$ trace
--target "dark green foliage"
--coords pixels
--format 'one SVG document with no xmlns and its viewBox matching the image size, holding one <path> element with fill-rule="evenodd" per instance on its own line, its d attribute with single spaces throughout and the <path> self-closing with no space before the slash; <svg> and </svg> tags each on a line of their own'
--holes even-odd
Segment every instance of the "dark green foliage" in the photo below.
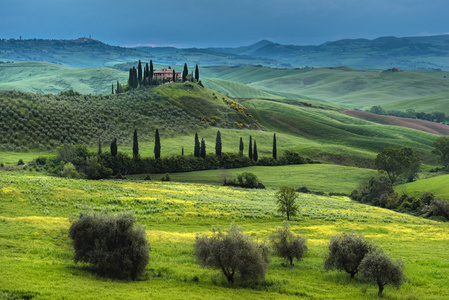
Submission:
<svg viewBox="0 0 449 300">
<path fill-rule="evenodd" d="M 222 146 L 221 135 L 220 131 L 217 131 L 215 147 L 215 154 L 219 157 L 221 158 L 222 152 Z"/>
<path fill-rule="evenodd" d="M 104 178 L 107 178 L 113 174 L 113 170 L 104 166 L 98 156 L 90 156 L 86 158 L 86 161 L 82 168 L 88 179 L 92 179 L 96 180 Z"/>
<path fill-rule="evenodd" d="M 411 148 L 404 148 L 398 149 L 388 148 L 384 148 L 377 156 L 375 162 L 376 168 L 379 170 L 385 171 L 388 175 L 392 183 L 394 183 L 400 175 L 404 175 L 408 181 L 413 181 L 414 178 L 419 170 L 421 163 L 419 157 L 415 154 Z"/>
<path fill-rule="evenodd" d="M 248 156 L 250 159 L 251 160 L 253 159 L 253 155 L 252 144 L 252 136 L 250 135 L 249 141 L 249 145 Z"/>
<path fill-rule="evenodd" d="M 239 152 L 240 155 L 243 156 L 244 146 L 243 139 L 244 138 L 240 137 Z"/>
<path fill-rule="evenodd" d="M 332 236 L 328 247 L 328 252 L 326 255 L 324 262 L 324 266 L 325 270 L 333 270 L 344 271 L 350 274 L 351 279 L 358 273 L 360 264 L 368 252 L 375 250 L 377 246 L 369 241 L 364 239 L 363 236 L 353 232 L 351 233 L 343 233 Z"/>
<path fill-rule="evenodd" d="M 133 139 L 133 157 L 135 160 L 139 160 L 140 159 L 139 152 L 138 140 L 137 129 L 134 130 Z"/>
<path fill-rule="evenodd" d="M 24 165 L 24 163 L 23 159 L 19 159 L 17 165 Z"/>
<path fill-rule="evenodd" d="M 171 181 L 171 177 L 170 177 L 169 173 L 165 173 L 161 178 L 160 180 L 163 181 Z"/>
<path fill-rule="evenodd" d="M 141 60 L 139 60 L 138 65 L 138 82 L 140 86 L 142 83 L 142 74 L 143 70 L 142 69 Z"/>
<path fill-rule="evenodd" d="M 275 159 L 276 161 L 277 157 L 277 146 L 276 135 L 274 132 L 273 139 L 273 146 L 272 153 L 273 159 Z"/>
<path fill-rule="evenodd" d="M 204 159 L 206 158 L 206 145 L 204 139 L 202 139 L 201 142 L 200 153 L 200 157 Z"/>
<path fill-rule="evenodd" d="M 255 174 L 246 171 L 238 174 L 237 175 L 235 182 L 234 180 L 234 185 L 246 188 L 258 188 L 259 184 L 259 182 L 258 178 Z"/>
<path fill-rule="evenodd" d="M 432 217 L 443 218 L 443 220 L 449 221 L 449 202 L 446 200 L 437 198 L 433 200 L 430 203 L 426 217 Z"/>
<path fill-rule="evenodd" d="M 266 270 L 266 266 L 269 260 L 269 252 L 265 245 L 259 245 L 242 232 L 243 231 L 232 222 L 230 229 L 224 232 L 219 229 L 213 231 L 213 236 L 205 235 L 196 237 L 194 248 L 194 255 L 197 261 L 201 266 L 221 270 L 230 284 L 234 284 L 235 275 L 238 275 L 243 282 L 263 280 Z"/>
<path fill-rule="evenodd" d="M 298 196 L 295 189 L 293 187 L 284 185 L 280 187 L 278 192 L 276 194 L 277 201 L 276 201 L 278 208 L 277 207 L 278 212 L 283 213 L 285 213 L 287 217 L 287 220 L 290 220 L 290 216 L 296 216 L 299 207 L 297 203 L 296 205 L 296 200 Z"/>
<path fill-rule="evenodd" d="M 295 234 L 291 230 L 290 225 L 285 220 L 283 223 L 283 227 L 277 229 L 277 233 L 270 235 L 270 240 L 276 255 L 289 261 L 291 267 L 293 265 L 293 259 L 301 260 L 305 253 L 308 249 L 306 243 L 306 239 Z"/>
<path fill-rule="evenodd" d="M 257 145 L 256 140 L 254 140 L 254 144 L 253 155 L 253 159 L 256 163 L 258 160 L 258 156 Z"/>
<path fill-rule="evenodd" d="M 182 82 L 185 82 L 187 79 L 188 71 L 187 64 L 184 64 L 184 68 L 182 74 Z"/>
<path fill-rule="evenodd" d="M 161 145 L 160 140 L 159 131 L 160 130 L 156 129 L 155 134 L 155 139 L 154 154 L 156 159 L 160 158 L 161 152 Z"/>
<path fill-rule="evenodd" d="M 434 150 L 433 148 L 432 153 L 438 155 L 439 157 L 439 161 L 443 164 L 445 169 L 448 170 L 449 168 L 449 136 L 441 136 L 436 139 L 433 144 Z"/>
<path fill-rule="evenodd" d="M 114 94 L 114 84 L 112 84 L 112 89 L 111 94 Z"/>
<path fill-rule="evenodd" d="M 196 63 L 195 71 L 195 75 L 194 75 L 196 82 L 199 82 L 199 71 L 198 66 Z"/>
<path fill-rule="evenodd" d="M 97 153 L 100 154 L 102 153 L 102 148 L 101 137 L 99 137 L 98 140 L 98 149 Z"/>
<path fill-rule="evenodd" d="M 358 188 L 350 194 L 351 199 L 362 203 L 367 203 L 381 207 L 385 207 L 389 196 L 394 193 L 394 189 L 390 180 L 387 176 L 381 174 L 377 176 L 373 176 L 366 182 L 360 183 Z"/>
<path fill-rule="evenodd" d="M 389 284 L 398 289 L 406 279 L 404 272 L 403 274 L 404 265 L 403 261 L 400 259 L 396 262 L 386 253 L 380 248 L 366 254 L 359 266 L 360 273 L 364 279 L 375 283 L 379 286 L 378 296 L 381 297 L 385 285 Z"/>
<path fill-rule="evenodd" d="M 200 143 L 199 138 L 197 133 L 195 133 L 194 146 L 194 156 L 196 157 L 200 157 L 201 146 Z"/>
<path fill-rule="evenodd" d="M 134 280 L 142 275 L 149 260 L 150 245 L 146 239 L 145 228 L 136 223 L 135 215 L 129 214 L 123 214 L 112 216 L 105 213 L 81 213 L 79 219 L 73 222 L 69 230 L 69 237 L 71 238 L 75 253 L 74 262 L 85 262 L 91 265 L 97 273 L 103 276 L 122 279 L 131 278 Z"/>
<path fill-rule="evenodd" d="M 117 140 L 118 139 L 114 138 L 111 143 L 110 150 L 111 155 L 114 157 L 117 155 Z"/>
<path fill-rule="evenodd" d="M 153 79 L 153 75 L 154 71 L 152 60 L 150 60 L 149 75 L 149 83 L 150 85 Z"/>
</svg>

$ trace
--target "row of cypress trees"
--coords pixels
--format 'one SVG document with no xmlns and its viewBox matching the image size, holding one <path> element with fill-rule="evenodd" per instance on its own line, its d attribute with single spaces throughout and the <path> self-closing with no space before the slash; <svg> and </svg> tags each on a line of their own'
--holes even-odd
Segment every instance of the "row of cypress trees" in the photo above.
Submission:
<svg viewBox="0 0 449 300">
<path fill-rule="evenodd" d="M 200 143 L 198 133 L 195 133 L 194 150 L 194 156 L 200 158 L 206 158 L 206 145 L 204 139 L 202 138 Z M 256 140 L 252 141 L 252 136 L 249 136 L 249 142 L 248 157 L 256 162 L 258 161 L 258 153 Z M 160 158 L 161 153 L 161 149 L 160 136 L 157 128 L 155 132 L 155 137 L 154 154 L 156 159 Z M 140 158 L 139 151 L 137 130 L 135 128 L 133 138 L 133 157 L 136 161 Z M 222 146 L 221 135 L 220 131 L 217 131 L 215 146 L 215 155 L 221 158 L 222 152 Z M 117 140 L 118 139 L 114 138 L 111 143 L 110 149 L 111 151 L 111 155 L 115 157 L 117 154 Z M 273 159 L 277 159 L 277 146 L 276 135 L 274 132 L 273 138 L 273 142 L 272 155 Z M 239 150 L 239 154 L 243 156 L 244 146 L 243 139 L 244 138 L 240 137 Z M 98 153 L 101 154 L 102 152 L 101 139 L 99 139 L 98 148 Z M 182 148 L 182 155 L 184 155 L 184 148 Z"/>
</svg>

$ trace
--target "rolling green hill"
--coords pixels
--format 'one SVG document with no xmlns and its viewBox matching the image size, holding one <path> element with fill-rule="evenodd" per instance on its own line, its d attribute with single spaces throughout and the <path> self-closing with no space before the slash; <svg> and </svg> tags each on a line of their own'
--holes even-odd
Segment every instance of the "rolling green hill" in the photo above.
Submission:
<svg viewBox="0 0 449 300">
<path fill-rule="evenodd" d="M 449 175 L 442 175 L 440 176 L 434 177 L 420 180 L 410 183 L 399 185 L 395 187 L 395 191 L 400 194 L 405 193 L 411 196 L 421 196 L 425 192 L 429 192 L 433 193 L 436 197 L 444 199 L 449 200 L 449 184 L 448 186 L 449 179 Z"/>
<path fill-rule="evenodd" d="M 283 97 L 265 92 L 240 83 L 236 83 L 236 82 L 217 79 L 203 79 L 202 82 L 207 88 L 214 90 L 233 98 L 259 98 L 278 99 L 282 99 Z"/>
<path fill-rule="evenodd" d="M 117 79 L 122 83 L 126 83 L 128 79 L 128 73 L 109 68 L 94 68 L 82 69 L 72 68 L 54 64 L 39 62 L 25 62 L 21 63 L 16 63 L 0 64 L 0 90 L 13 90 L 45 94 L 50 93 L 57 94 L 63 91 L 71 89 L 83 94 L 107 94 L 111 93 L 111 85 L 116 85 Z"/>
<path fill-rule="evenodd" d="M 449 92 L 445 92 L 426 96 L 415 99 L 410 99 L 389 103 L 384 105 L 385 109 L 392 110 L 400 110 L 405 111 L 409 109 L 412 109 L 416 111 L 421 111 L 429 113 L 434 112 L 444 112 L 447 116 L 449 113 Z"/>
</svg>

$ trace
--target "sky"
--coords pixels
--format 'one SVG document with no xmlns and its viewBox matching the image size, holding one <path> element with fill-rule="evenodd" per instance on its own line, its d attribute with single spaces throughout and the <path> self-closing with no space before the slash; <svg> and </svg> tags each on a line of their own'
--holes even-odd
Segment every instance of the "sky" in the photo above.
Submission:
<svg viewBox="0 0 449 300">
<path fill-rule="evenodd" d="M 172 46 L 184 48 L 193 47 L 201 48 L 212 47 L 234 47 L 250 45 L 264 39 L 287 45 L 317 45 L 330 41 L 342 39 L 363 38 L 372 39 L 383 36 L 395 36 L 399 37 L 444 34 L 449 33 L 449 2 L 445 0 L 219 0 L 136 0 L 132 1 L 116 0 L 0 0 L 0 38 L 47 39 L 74 39 L 91 36 L 95 39 L 111 45 L 126 46 Z"/>
</svg>

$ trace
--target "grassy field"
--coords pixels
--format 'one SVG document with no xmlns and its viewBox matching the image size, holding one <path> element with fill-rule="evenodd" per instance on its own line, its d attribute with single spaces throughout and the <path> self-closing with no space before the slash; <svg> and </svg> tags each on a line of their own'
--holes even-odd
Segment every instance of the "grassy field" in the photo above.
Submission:
<svg viewBox="0 0 449 300">
<path fill-rule="evenodd" d="M 431 192 L 437 197 L 444 199 L 449 200 L 449 184 L 448 186 L 449 175 L 442 175 L 440 176 L 434 177 L 416 181 L 415 182 L 399 185 L 395 187 L 395 191 L 399 193 L 405 193 L 412 196 L 419 196 L 426 192 Z"/>
<path fill-rule="evenodd" d="M 256 174 L 261 182 L 268 188 L 275 189 L 282 185 L 290 185 L 296 188 L 305 186 L 314 191 L 319 191 L 350 194 L 357 186 L 359 182 L 366 180 L 378 172 L 374 170 L 325 164 L 295 165 L 269 167 L 271 166 L 256 166 L 243 168 L 224 170 L 213 170 L 178 173 L 174 173 L 170 174 L 171 180 L 178 182 L 186 182 L 219 185 L 222 185 L 224 177 L 233 178 L 239 173 L 246 171 Z M 135 179 L 143 179 L 147 175 L 136 175 L 127 177 Z M 157 180 L 162 176 L 154 174 L 153 178 Z"/>
<path fill-rule="evenodd" d="M 307 238 L 309 251 L 303 260 L 291 268 L 284 268 L 280 259 L 274 257 L 268 267 L 265 283 L 253 288 L 230 288 L 218 271 L 205 269 L 196 264 L 192 254 L 195 235 L 209 232 L 213 225 L 228 228 L 232 221 L 242 227 L 246 233 L 263 240 L 279 226 L 284 218 L 276 212 L 274 190 L 252 190 L 196 184 L 148 182 L 70 180 L 7 172 L 0 175 L 0 256 L 2 260 L 2 272 L 0 276 L 0 296 L 32 299 L 96 299 L 100 298 L 155 299 L 224 299 L 235 298 L 258 299 L 291 299 L 304 298 L 327 299 L 377 299 L 377 287 L 357 278 L 351 281 L 346 273 L 324 272 L 322 265 L 324 252 L 331 235 L 349 230 L 356 230 L 381 246 L 395 258 L 401 257 L 405 261 L 407 281 L 398 292 L 387 285 L 384 294 L 387 299 L 448 299 L 447 276 L 449 269 L 447 246 L 449 240 L 448 225 L 355 203 L 344 197 L 327 197 L 299 194 L 300 215 L 290 222 L 292 229 Z M 105 210 L 115 213 L 126 211 L 134 211 L 139 222 L 146 226 L 147 237 L 151 244 L 150 262 L 142 279 L 134 282 L 105 279 L 91 273 L 86 265 L 73 263 L 73 252 L 67 234 L 70 221 L 82 209 Z"/>
</svg>

